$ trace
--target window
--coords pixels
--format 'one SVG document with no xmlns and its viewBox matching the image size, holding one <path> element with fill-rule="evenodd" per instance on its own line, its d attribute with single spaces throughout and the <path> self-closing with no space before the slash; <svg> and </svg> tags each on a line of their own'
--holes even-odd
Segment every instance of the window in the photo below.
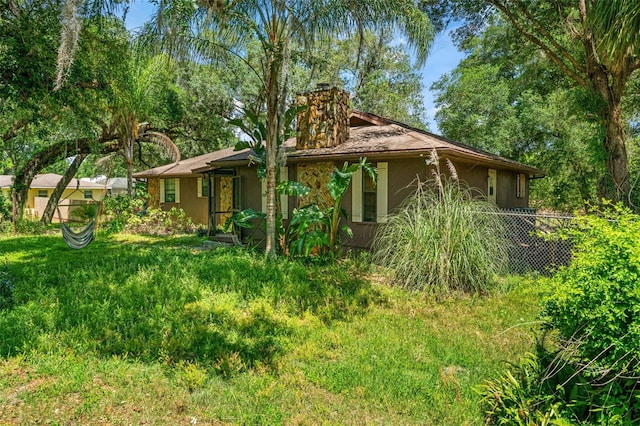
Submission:
<svg viewBox="0 0 640 426">
<path fill-rule="evenodd" d="M 492 202 L 496 204 L 496 197 L 497 177 L 497 173 L 495 169 L 488 169 L 487 186 L 487 199 Z"/>
<path fill-rule="evenodd" d="M 160 203 L 180 203 L 180 190 L 179 179 L 175 178 L 176 179 L 160 179 Z"/>
<path fill-rule="evenodd" d="M 524 198 L 526 194 L 526 186 L 527 178 L 526 174 L 525 174 L 520 173 L 516 175 L 516 197 L 519 198 Z"/>
<path fill-rule="evenodd" d="M 362 173 L 362 177 L 363 181 L 362 185 L 363 191 L 363 195 L 362 199 L 363 201 L 362 218 L 363 222 L 376 222 L 377 216 L 377 192 L 375 183 L 373 179 L 366 173 Z"/>
<path fill-rule="evenodd" d="M 175 203 L 175 180 L 173 179 L 166 179 L 165 182 L 164 194 L 164 198 L 166 203 Z"/>
<path fill-rule="evenodd" d="M 373 181 L 368 175 L 368 173 L 358 170 L 353 174 L 351 190 L 352 192 L 352 207 L 351 218 L 352 222 L 367 222 L 371 223 L 380 222 L 385 222 L 388 208 L 388 163 L 384 162 L 379 162 L 375 165 L 378 175 L 377 182 L 375 186 Z"/>
<path fill-rule="evenodd" d="M 44 190 L 40 189 L 42 190 L 38 190 L 38 197 L 48 197 L 48 190 Z"/>
<path fill-rule="evenodd" d="M 198 185 L 198 197 L 203 198 L 208 198 L 210 193 L 210 182 L 209 177 L 210 176 L 206 175 L 203 177 L 198 178 L 197 187 Z"/>
<path fill-rule="evenodd" d="M 93 197 L 92 190 L 84 190 L 84 199 L 93 199 Z"/>
</svg>

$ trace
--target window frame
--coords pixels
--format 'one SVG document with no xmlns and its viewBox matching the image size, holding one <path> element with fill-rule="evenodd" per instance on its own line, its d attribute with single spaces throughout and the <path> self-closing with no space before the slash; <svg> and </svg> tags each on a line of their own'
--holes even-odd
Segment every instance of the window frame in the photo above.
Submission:
<svg viewBox="0 0 640 426">
<path fill-rule="evenodd" d="M 197 196 L 200 198 L 209 198 L 209 197 L 211 193 L 211 183 L 208 175 L 203 176 L 205 177 L 198 177 L 197 185 L 197 189 L 198 193 Z"/>
<path fill-rule="evenodd" d="M 362 183 L 362 222 L 369 223 L 377 223 L 378 207 L 378 195 L 377 186 L 369 174 L 365 172 L 366 173 L 361 173 Z M 366 203 L 372 199 L 373 202 L 370 206 Z"/>
<path fill-rule="evenodd" d="M 177 178 L 168 178 L 160 179 L 160 204 L 180 204 L 180 179 L 176 177 Z M 174 185 L 174 201 L 167 201 L 167 181 L 171 181 Z"/>
<path fill-rule="evenodd" d="M 357 170 L 352 174 L 351 191 L 352 206 L 351 215 L 351 223 L 363 223 L 368 224 L 383 223 L 387 221 L 388 207 L 388 162 L 378 162 L 374 165 L 377 171 L 376 194 L 376 206 L 375 221 L 364 221 L 364 187 L 363 172 L 361 168 Z"/>
</svg>

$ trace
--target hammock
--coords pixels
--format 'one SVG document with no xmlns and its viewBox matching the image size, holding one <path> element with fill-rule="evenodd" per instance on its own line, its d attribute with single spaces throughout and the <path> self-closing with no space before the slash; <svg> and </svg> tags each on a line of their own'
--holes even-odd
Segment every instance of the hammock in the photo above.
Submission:
<svg viewBox="0 0 640 426">
<path fill-rule="evenodd" d="M 67 223 L 62 223 L 61 227 L 63 238 L 66 243 L 70 248 L 75 249 L 79 249 L 83 248 L 87 246 L 94 240 L 95 236 L 95 219 L 91 219 L 87 226 L 82 230 L 76 233 L 69 227 Z"/>
<path fill-rule="evenodd" d="M 78 232 L 76 232 L 68 226 L 68 224 L 62 221 L 62 216 L 58 207 L 57 206 L 58 215 L 61 226 L 62 235 L 64 240 L 69 247 L 73 249 L 81 249 L 89 245 L 95 239 L 95 218 L 92 218 L 84 229 Z"/>
</svg>

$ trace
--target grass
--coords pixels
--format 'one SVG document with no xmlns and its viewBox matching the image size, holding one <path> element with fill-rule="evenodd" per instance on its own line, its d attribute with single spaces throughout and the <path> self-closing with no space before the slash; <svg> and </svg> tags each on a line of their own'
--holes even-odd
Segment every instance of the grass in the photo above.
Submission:
<svg viewBox="0 0 640 426">
<path fill-rule="evenodd" d="M 0 281 L 6 277 L 13 287 L 11 306 L 0 311 L 0 424 L 484 424 L 473 387 L 503 370 L 502 361 L 515 359 L 534 345 L 529 325 L 538 313 L 538 290 L 534 281 L 517 279 L 504 282 L 509 289 L 480 298 L 432 299 L 385 285 L 385 277 L 363 275 L 352 261 L 328 268 L 284 262 L 267 262 L 260 257 L 236 250 L 198 250 L 199 239 L 101 235 L 86 250 L 68 250 L 59 236 L 0 237 Z"/>
</svg>

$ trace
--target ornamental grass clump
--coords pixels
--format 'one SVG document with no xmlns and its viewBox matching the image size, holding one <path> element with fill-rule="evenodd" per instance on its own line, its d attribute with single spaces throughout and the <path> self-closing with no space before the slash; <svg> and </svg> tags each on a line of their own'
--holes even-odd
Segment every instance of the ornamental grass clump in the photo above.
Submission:
<svg viewBox="0 0 640 426">
<path fill-rule="evenodd" d="M 473 293 L 481 293 L 487 291 L 506 265 L 507 254 L 502 222 L 494 204 L 486 201 L 477 193 L 458 180 L 452 164 L 448 162 L 450 178 L 440 173 L 437 156 L 432 154 L 431 165 L 435 167 L 432 180 L 418 183 L 416 193 L 405 201 L 396 212 L 389 216 L 387 222 L 379 226 L 374 242 L 374 260 L 381 265 L 390 268 L 393 272 L 396 283 L 404 288 L 432 293 L 436 295 L 458 291 Z"/>
</svg>

